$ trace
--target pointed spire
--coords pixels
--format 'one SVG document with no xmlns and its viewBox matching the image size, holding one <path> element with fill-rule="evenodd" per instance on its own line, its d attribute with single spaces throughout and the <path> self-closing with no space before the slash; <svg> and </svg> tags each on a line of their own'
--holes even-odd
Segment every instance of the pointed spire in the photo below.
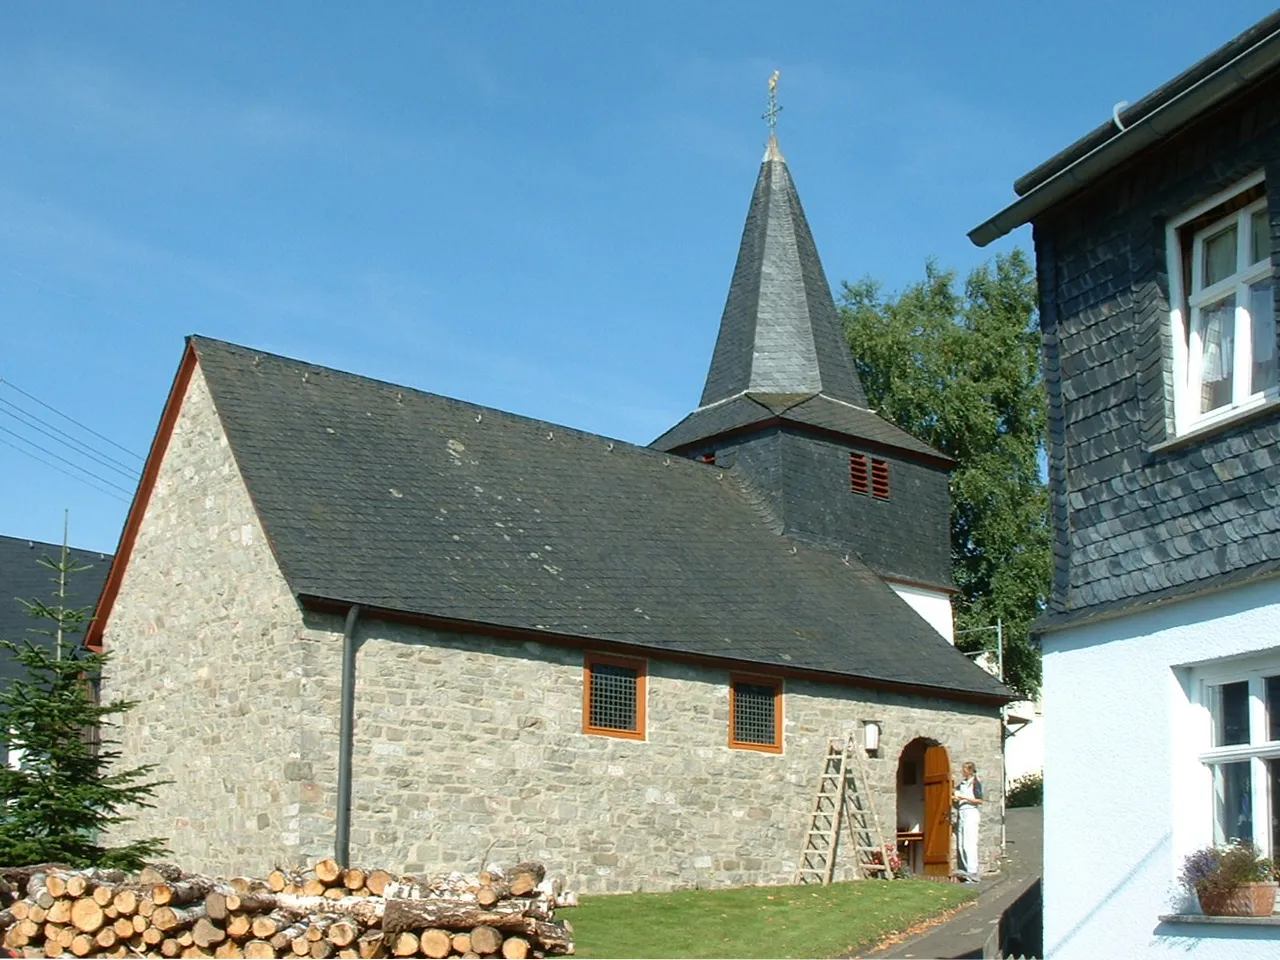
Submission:
<svg viewBox="0 0 1280 960">
<path fill-rule="evenodd" d="M 701 400 L 703 407 L 742 393 L 763 398 L 818 394 L 863 407 L 867 403 L 843 336 L 831 292 L 786 161 L 781 154 L 776 137 L 771 135 L 756 183 L 708 377 Z M 771 92 L 771 112 L 777 106 Z"/>
</svg>

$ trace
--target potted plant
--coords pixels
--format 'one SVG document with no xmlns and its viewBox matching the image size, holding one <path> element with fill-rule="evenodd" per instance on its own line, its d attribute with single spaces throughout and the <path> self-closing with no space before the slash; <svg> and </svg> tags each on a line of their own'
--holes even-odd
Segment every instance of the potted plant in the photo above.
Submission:
<svg viewBox="0 0 1280 960">
<path fill-rule="evenodd" d="M 1207 847 L 1187 855 L 1179 879 L 1187 889 L 1196 893 L 1203 914 L 1217 916 L 1268 916 L 1273 912 L 1277 891 L 1275 862 L 1259 853 L 1252 843 L 1236 842 L 1226 846 Z"/>
</svg>

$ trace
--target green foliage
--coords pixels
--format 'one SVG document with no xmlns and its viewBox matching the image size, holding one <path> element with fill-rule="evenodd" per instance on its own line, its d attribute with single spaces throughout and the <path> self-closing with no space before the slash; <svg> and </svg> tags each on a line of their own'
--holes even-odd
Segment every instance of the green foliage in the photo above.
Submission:
<svg viewBox="0 0 1280 960">
<path fill-rule="evenodd" d="M 887 296 L 873 279 L 843 285 L 840 307 L 842 320 L 868 400 L 887 419 L 957 461 L 951 480 L 951 541 L 958 630 L 994 626 L 999 618 L 1004 628 L 1006 680 L 1017 692 L 1034 699 L 1040 684 L 1040 659 L 1028 629 L 1044 607 L 1052 568 L 1047 489 L 1040 471 L 1046 424 L 1046 401 L 1040 375 L 1035 276 L 1025 256 L 1017 250 L 971 271 L 962 292 L 956 290 L 956 274 L 926 262 L 924 279 Z M 958 635 L 960 649 L 996 648 L 994 630 Z"/>
<path fill-rule="evenodd" d="M 64 548 L 60 559 L 39 561 L 57 574 L 58 591 L 52 604 L 37 600 L 26 604 L 31 615 L 45 622 L 46 628 L 31 631 L 51 638 L 48 643 L 0 641 L 25 668 L 25 677 L 15 680 L 0 696 L 0 736 L 22 752 L 20 769 L 0 768 L 0 864 L 59 862 L 78 867 L 99 866 L 134 869 L 164 850 L 164 841 L 154 837 L 114 848 L 99 844 L 102 831 L 129 821 L 122 808 L 148 805 L 159 783 L 145 781 L 153 766 L 116 769 L 121 753 L 104 734 L 112 725 L 108 719 L 129 710 L 135 702 L 122 700 L 99 705 L 94 689 L 108 658 L 85 648 L 82 635 L 89 611 L 65 606 L 67 577 L 88 568 L 70 561 Z"/>
<path fill-rule="evenodd" d="M 557 917 L 570 920 L 574 927 L 575 955 L 584 958 L 620 957 L 683 958 L 710 957 L 826 957 L 854 955 L 858 948 L 873 945 L 920 922 L 952 910 L 975 896 L 962 885 L 941 884 L 923 880 L 865 880 L 827 885 L 773 886 L 583 897 L 580 906 L 557 911 Z"/>
<path fill-rule="evenodd" d="M 1023 807 L 1038 807 L 1043 805 L 1043 773 L 1033 773 L 1014 780 L 1010 786 L 1006 796 L 1006 804 L 1008 808 Z"/>
<path fill-rule="evenodd" d="M 1189 854 L 1184 860 L 1179 880 L 1189 890 L 1194 890 L 1199 897 L 1229 895 L 1243 883 L 1271 881 L 1276 877 L 1276 865 L 1250 842 L 1237 842 L 1227 846 L 1206 847 Z"/>
</svg>

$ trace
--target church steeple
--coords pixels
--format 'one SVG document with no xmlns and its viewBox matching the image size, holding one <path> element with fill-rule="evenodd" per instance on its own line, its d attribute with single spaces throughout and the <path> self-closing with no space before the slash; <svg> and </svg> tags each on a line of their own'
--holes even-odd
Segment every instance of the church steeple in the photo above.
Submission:
<svg viewBox="0 0 1280 960">
<path fill-rule="evenodd" d="M 815 244 L 787 164 L 772 134 L 756 181 L 710 367 L 698 408 L 652 443 L 653 448 L 713 463 L 744 481 L 784 535 L 859 556 L 884 578 L 942 591 L 951 590 L 948 473 L 952 461 L 884 419 L 868 407 Z M 768 120 L 776 120 L 778 109 L 772 86 Z"/>
<path fill-rule="evenodd" d="M 786 162 L 778 148 L 776 137 L 771 136 L 756 182 L 708 376 L 701 399 L 702 408 L 745 393 L 767 403 L 785 397 L 793 401 L 817 394 L 865 408 L 866 400 L 841 329 L 823 267 Z"/>
</svg>

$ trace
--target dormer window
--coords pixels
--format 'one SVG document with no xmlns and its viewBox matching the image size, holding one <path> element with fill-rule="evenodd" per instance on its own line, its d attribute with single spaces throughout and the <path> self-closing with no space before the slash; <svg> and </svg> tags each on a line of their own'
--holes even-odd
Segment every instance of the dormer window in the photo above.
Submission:
<svg viewBox="0 0 1280 960">
<path fill-rule="evenodd" d="M 1172 222 L 1169 227 L 1170 281 L 1175 350 L 1175 408 L 1179 434 L 1211 424 L 1261 405 L 1277 395 L 1276 330 L 1270 242 L 1271 225 L 1262 173 L 1257 174 L 1228 191 L 1209 199 Z"/>
</svg>

